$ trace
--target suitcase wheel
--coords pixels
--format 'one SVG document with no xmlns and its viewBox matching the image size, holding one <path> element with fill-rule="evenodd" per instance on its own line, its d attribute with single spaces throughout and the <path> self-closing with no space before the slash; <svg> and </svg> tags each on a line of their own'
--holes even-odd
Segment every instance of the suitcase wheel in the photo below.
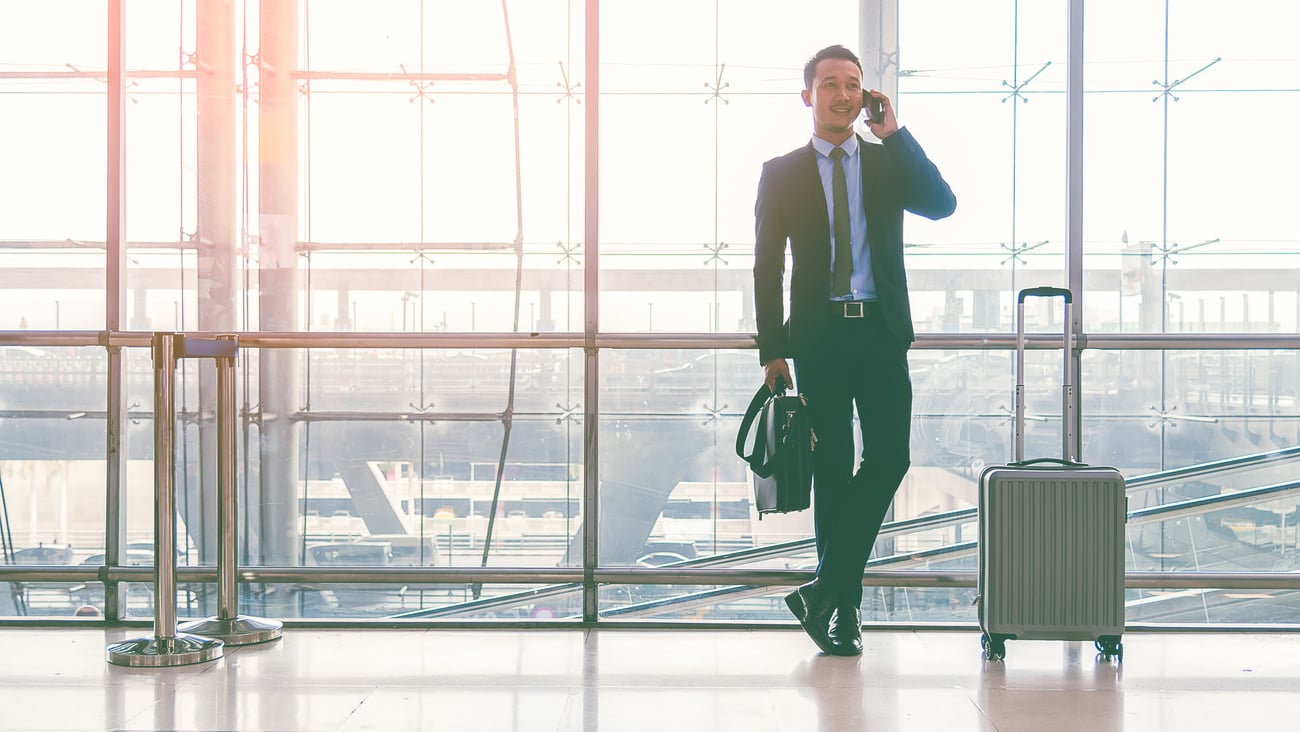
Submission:
<svg viewBox="0 0 1300 732">
<path fill-rule="evenodd" d="M 1095 646 L 1104 660 L 1109 660 L 1113 658 L 1118 662 L 1122 662 L 1123 658 L 1123 645 L 1118 636 L 1103 636 L 1095 642 Z"/>
<path fill-rule="evenodd" d="M 996 661 L 1004 659 L 1006 654 L 1005 637 L 985 633 L 981 635 L 981 646 L 984 652 L 985 658 L 990 661 Z"/>
</svg>

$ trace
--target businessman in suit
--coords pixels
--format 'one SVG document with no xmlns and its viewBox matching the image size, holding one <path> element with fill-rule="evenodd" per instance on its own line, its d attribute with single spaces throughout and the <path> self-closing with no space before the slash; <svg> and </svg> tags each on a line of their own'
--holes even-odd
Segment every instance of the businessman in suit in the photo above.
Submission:
<svg viewBox="0 0 1300 732">
<path fill-rule="evenodd" d="M 786 602 L 809 636 L 828 655 L 860 655 L 862 579 L 865 565 L 889 506 L 909 466 L 909 441 L 912 393 L 906 355 L 914 337 L 904 269 L 902 223 L 904 209 L 934 220 L 951 215 L 956 204 L 953 192 L 907 129 L 899 127 L 889 100 L 882 93 L 863 90 L 861 63 L 849 49 L 834 45 L 815 54 L 805 66 L 802 99 L 813 112 L 813 137 L 808 144 L 764 164 L 758 187 L 754 276 L 759 351 L 768 388 L 793 384 L 787 359 L 793 358 L 799 392 L 806 396 L 817 441 L 814 453 L 814 520 L 818 560 L 816 579 L 787 595 Z M 869 143 L 854 131 L 867 94 L 884 106 L 882 119 L 867 123 L 880 144 Z M 787 245 L 792 263 L 788 320 L 784 308 L 783 283 Z M 862 445 L 860 461 L 854 472 L 853 410 L 856 406 Z"/>
</svg>

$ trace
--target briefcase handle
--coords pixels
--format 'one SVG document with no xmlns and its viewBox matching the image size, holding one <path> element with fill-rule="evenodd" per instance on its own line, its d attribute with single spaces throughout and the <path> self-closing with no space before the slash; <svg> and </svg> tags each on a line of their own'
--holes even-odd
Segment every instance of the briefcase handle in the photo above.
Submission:
<svg viewBox="0 0 1300 732">
<path fill-rule="evenodd" d="M 783 377 L 777 376 L 777 391 L 773 392 L 764 384 L 759 387 L 751 400 L 738 430 L 735 447 L 737 455 L 745 461 L 756 475 L 766 478 L 773 474 L 774 468 L 765 461 L 766 453 L 766 430 L 760 429 L 755 437 L 753 452 L 749 456 L 744 453 L 744 444 L 754 422 L 769 399 L 786 390 Z"/>
</svg>

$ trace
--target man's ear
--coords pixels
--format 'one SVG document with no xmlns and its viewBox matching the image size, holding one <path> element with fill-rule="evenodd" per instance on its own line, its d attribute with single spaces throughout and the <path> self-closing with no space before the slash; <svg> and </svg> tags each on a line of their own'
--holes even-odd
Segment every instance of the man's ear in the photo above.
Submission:
<svg viewBox="0 0 1300 732">
<path fill-rule="evenodd" d="M 801 96 L 805 104 L 805 106 L 810 107 L 812 106 L 811 95 L 811 91 L 806 89 L 801 92 Z"/>
</svg>

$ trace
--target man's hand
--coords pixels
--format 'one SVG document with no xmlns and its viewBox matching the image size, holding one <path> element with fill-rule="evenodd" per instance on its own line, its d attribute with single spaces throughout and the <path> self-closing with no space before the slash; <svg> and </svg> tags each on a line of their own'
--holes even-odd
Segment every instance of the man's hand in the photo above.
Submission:
<svg viewBox="0 0 1300 732">
<path fill-rule="evenodd" d="M 899 128 L 891 102 L 887 96 L 876 90 L 868 90 L 867 95 L 883 101 L 884 118 L 882 122 L 878 124 L 870 121 L 869 117 L 866 118 L 868 127 L 876 138 L 882 140 L 896 132 Z"/>
<path fill-rule="evenodd" d="M 772 359 L 766 363 L 764 367 L 765 375 L 765 383 L 770 391 L 775 395 L 777 392 L 776 382 L 778 377 L 782 378 L 784 382 L 782 390 L 792 387 L 793 381 L 787 361 L 784 359 Z"/>
</svg>

